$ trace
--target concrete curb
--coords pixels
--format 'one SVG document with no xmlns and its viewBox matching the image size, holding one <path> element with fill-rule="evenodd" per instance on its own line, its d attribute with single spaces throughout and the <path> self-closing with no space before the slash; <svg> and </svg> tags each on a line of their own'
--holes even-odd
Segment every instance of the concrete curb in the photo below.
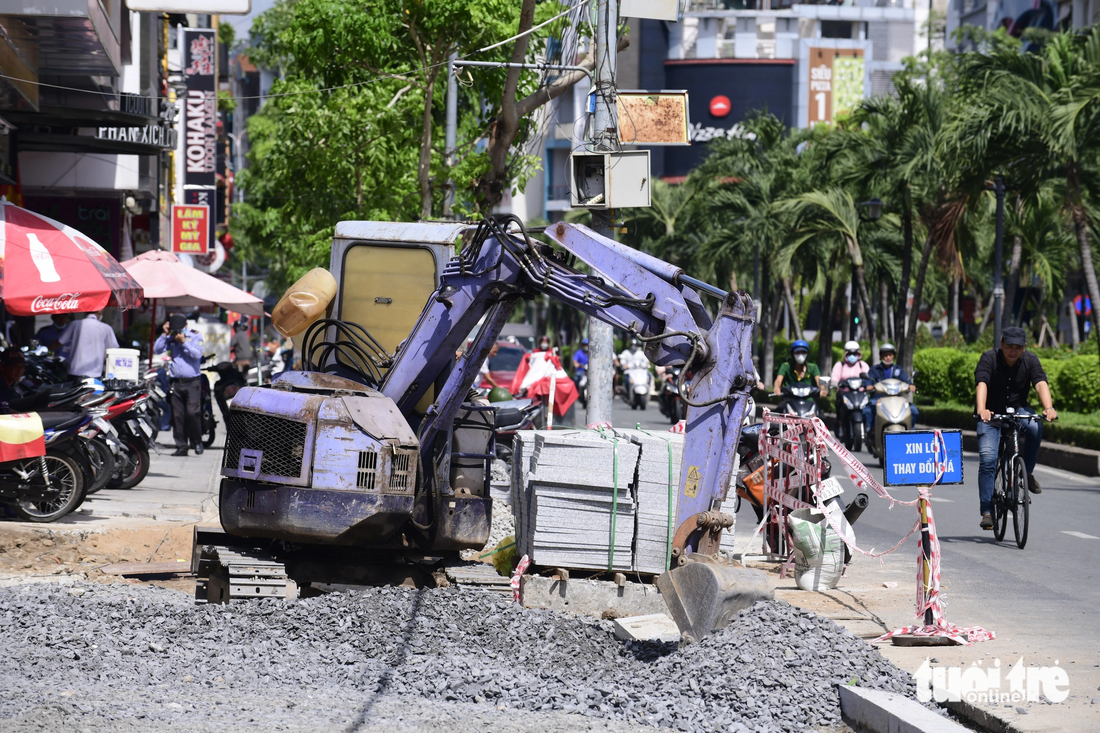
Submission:
<svg viewBox="0 0 1100 733">
<path fill-rule="evenodd" d="M 843 721 L 859 733 L 963 733 L 968 730 L 961 725 L 923 706 L 910 698 L 894 693 L 848 685 L 837 685 Z"/>
</svg>

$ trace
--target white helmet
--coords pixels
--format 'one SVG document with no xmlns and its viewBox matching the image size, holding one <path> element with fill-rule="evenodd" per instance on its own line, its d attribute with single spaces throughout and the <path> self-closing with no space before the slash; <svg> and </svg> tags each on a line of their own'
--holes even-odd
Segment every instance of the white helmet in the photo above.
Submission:
<svg viewBox="0 0 1100 733">
<path fill-rule="evenodd" d="M 846 353 L 851 352 L 860 352 L 860 346 L 858 342 L 853 340 L 850 340 L 844 344 L 844 350 Z"/>
</svg>

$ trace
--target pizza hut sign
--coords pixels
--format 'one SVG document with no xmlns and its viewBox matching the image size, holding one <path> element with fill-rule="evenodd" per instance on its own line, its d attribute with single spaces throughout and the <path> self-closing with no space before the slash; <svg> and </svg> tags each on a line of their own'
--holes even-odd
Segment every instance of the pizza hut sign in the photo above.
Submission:
<svg viewBox="0 0 1100 733">
<path fill-rule="evenodd" d="M 71 311 L 79 311 L 80 302 L 79 299 L 81 293 L 65 293 L 57 296 L 51 297 L 38 296 L 34 298 L 31 305 L 31 309 L 33 313 L 51 313 Z"/>
</svg>

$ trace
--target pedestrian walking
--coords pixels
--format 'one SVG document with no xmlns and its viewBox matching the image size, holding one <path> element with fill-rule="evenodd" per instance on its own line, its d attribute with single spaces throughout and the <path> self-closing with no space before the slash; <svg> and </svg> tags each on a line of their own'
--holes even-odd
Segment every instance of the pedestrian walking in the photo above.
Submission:
<svg viewBox="0 0 1100 733">
<path fill-rule="evenodd" d="M 61 335 L 58 341 L 61 349 L 69 354 L 68 361 L 68 374 L 73 377 L 87 377 L 100 378 L 103 374 L 107 349 L 119 347 L 113 328 L 102 322 L 103 310 L 89 314 L 83 319 L 72 322 Z"/>
<path fill-rule="evenodd" d="M 187 456 L 189 447 L 193 445 L 196 456 L 204 452 L 201 431 L 201 379 L 205 378 L 200 371 L 203 352 L 203 338 L 197 331 L 187 328 L 186 316 L 173 313 L 163 327 L 163 333 L 158 338 L 154 346 L 155 354 L 169 352 L 172 360 L 169 366 L 173 431 L 173 436 L 176 447 L 175 456 Z"/>
</svg>

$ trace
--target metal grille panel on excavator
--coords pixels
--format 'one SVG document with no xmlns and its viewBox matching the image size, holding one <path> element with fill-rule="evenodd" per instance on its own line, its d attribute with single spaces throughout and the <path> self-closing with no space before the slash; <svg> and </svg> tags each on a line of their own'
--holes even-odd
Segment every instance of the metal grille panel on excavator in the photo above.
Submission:
<svg viewBox="0 0 1100 733">
<path fill-rule="evenodd" d="M 301 474 L 308 424 L 271 416 L 235 410 L 231 410 L 227 422 L 227 440 L 223 463 L 224 468 L 236 469 L 239 464 L 241 449 L 262 450 L 262 459 L 259 473 L 274 476 L 298 478 Z"/>
</svg>

